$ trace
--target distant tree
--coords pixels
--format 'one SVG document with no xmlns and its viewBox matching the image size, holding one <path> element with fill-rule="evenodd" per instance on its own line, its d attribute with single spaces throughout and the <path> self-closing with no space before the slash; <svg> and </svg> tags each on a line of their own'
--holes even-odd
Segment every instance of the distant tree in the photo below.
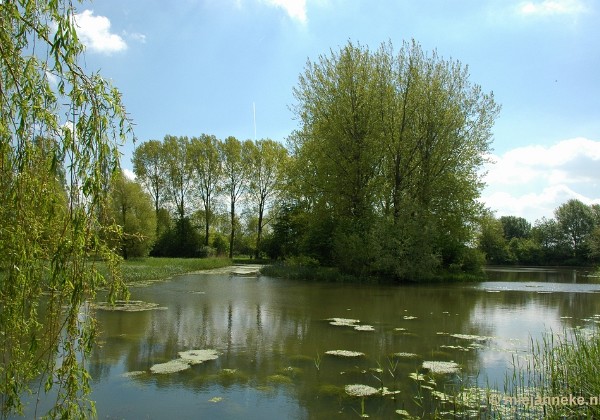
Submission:
<svg viewBox="0 0 600 420">
<path fill-rule="evenodd" d="M 166 180 L 165 151 L 162 142 L 155 140 L 150 140 L 137 146 L 134 151 L 132 160 L 135 174 L 138 180 L 152 197 L 156 215 L 158 215 L 159 210 L 166 194 L 167 178 Z"/>
<path fill-rule="evenodd" d="M 156 239 L 156 213 L 153 208 L 151 197 L 145 193 L 139 183 L 126 178 L 123 174 L 117 174 L 109 195 L 109 216 L 111 221 L 121 227 L 122 233 L 117 248 L 124 258 L 147 256 Z"/>
<path fill-rule="evenodd" d="M 586 247 L 586 240 L 591 233 L 594 227 L 594 215 L 591 209 L 579 200 L 573 199 L 562 205 L 555 210 L 555 216 L 561 230 L 568 240 L 569 247 L 574 258 L 581 258 L 587 254 Z"/>
<path fill-rule="evenodd" d="M 163 147 L 166 182 L 166 190 L 170 198 L 174 204 L 177 215 L 180 221 L 186 218 L 186 210 L 189 205 L 188 201 L 190 197 L 191 190 L 193 186 L 193 169 L 189 146 L 190 142 L 187 137 L 178 137 L 166 135 L 163 142 Z"/>
<path fill-rule="evenodd" d="M 480 230 L 477 247 L 486 255 L 486 259 L 488 263 L 497 264 L 501 264 L 505 263 L 510 259 L 507 246 L 507 242 L 504 236 L 503 227 L 501 222 L 492 215 L 494 214 L 487 212 L 481 219 L 480 226 Z"/>
<path fill-rule="evenodd" d="M 193 173 L 194 181 L 198 189 L 199 195 L 204 208 L 205 221 L 205 246 L 209 245 L 209 238 L 211 218 L 214 212 L 214 199 L 216 195 L 221 187 L 222 179 L 222 162 L 219 153 L 219 140 L 213 135 L 208 135 L 204 134 L 199 137 L 192 138 L 189 145 L 189 155 Z"/>
<path fill-rule="evenodd" d="M 570 252 L 568 243 L 561 227 L 555 219 L 549 219 L 544 217 L 536 221 L 532 229 L 531 234 L 532 239 L 538 244 L 542 252 L 542 264 L 560 264 L 570 257 Z"/>
<path fill-rule="evenodd" d="M 229 258 L 233 258 L 236 226 L 236 205 L 244 192 L 248 186 L 246 181 L 249 173 L 249 158 L 253 145 L 251 141 L 247 141 L 242 143 L 234 137 L 230 136 L 219 144 L 220 155 L 222 163 L 223 175 L 223 192 L 228 195 L 230 212 Z"/>
<path fill-rule="evenodd" d="M 256 207 L 258 216 L 257 225 L 257 234 L 255 255 L 258 259 L 260 249 L 261 237 L 265 222 L 265 215 L 272 201 L 276 196 L 279 191 L 279 186 L 282 180 L 283 168 L 286 162 L 288 156 L 285 147 L 279 143 L 269 139 L 265 139 L 257 141 L 248 147 L 249 167 L 249 192 L 253 202 Z"/>
<path fill-rule="evenodd" d="M 513 216 L 503 216 L 499 219 L 502 224 L 505 239 L 509 241 L 514 238 L 528 238 L 531 233 L 531 224 L 525 219 L 521 217 Z"/>
</svg>

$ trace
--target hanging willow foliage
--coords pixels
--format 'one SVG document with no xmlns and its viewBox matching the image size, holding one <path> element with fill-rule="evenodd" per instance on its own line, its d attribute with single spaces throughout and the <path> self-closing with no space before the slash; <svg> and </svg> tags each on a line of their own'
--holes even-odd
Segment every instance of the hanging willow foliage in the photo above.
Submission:
<svg viewBox="0 0 600 420">
<path fill-rule="evenodd" d="M 86 399 L 90 389 L 86 360 L 94 340 L 94 317 L 88 304 L 100 287 L 107 287 L 112 299 L 127 293 L 118 274 L 118 258 L 102 240 L 107 234 L 101 223 L 107 187 L 118 164 L 118 146 L 133 134 L 118 91 L 97 74 L 88 75 L 79 64 L 84 49 L 77 37 L 74 20 L 75 10 L 71 1 L 48 0 L 0 0 L 0 206 L 0 412 L 2 417 L 24 412 L 22 398 L 25 393 L 51 391 L 56 395 L 56 403 L 49 416 L 79 418 L 95 414 L 94 404 Z M 95 266 L 101 259 L 109 266 L 111 274 L 104 279 Z"/>
</svg>

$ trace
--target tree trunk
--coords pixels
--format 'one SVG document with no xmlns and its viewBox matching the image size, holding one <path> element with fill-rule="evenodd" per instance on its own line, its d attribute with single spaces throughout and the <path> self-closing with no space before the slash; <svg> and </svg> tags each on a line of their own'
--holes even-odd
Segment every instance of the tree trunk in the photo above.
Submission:
<svg viewBox="0 0 600 420">
<path fill-rule="evenodd" d="M 230 212 L 231 220 L 231 231 L 230 235 L 229 254 L 229 259 L 233 258 L 234 239 L 235 231 L 235 202 L 233 199 L 231 202 L 231 208 Z"/>
<path fill-rule="evenodd" d="M 259 257 L 260 248 L 262 231 L 262 226 L 264 207 L 264 200 L 260 200 L 262 201 L 259 204 L 259 217 L 258 221 L 257 238 L 255 254 L 255 258 L 258 259 Z"/>
</svg>

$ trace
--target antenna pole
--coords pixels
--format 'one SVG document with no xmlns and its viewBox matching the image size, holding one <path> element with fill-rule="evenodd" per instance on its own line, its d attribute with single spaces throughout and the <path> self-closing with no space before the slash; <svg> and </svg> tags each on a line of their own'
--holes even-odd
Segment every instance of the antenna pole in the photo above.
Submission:
<svg viewBox="0 0 600 420">
<path fill-rule="evenodd" d="M 253 112 L 254 130 L 254 140 L 256 143 L 256 115 L 255 102 L 253 102 Z"/>
</svg>

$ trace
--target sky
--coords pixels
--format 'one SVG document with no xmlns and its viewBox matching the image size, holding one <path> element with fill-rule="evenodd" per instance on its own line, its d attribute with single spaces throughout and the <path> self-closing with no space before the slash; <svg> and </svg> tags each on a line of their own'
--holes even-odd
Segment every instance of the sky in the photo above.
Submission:
<svg viewBox="0 0 600 420">
<path fill-rule="evenodd" d="M 298 125 L 290 108 L 294 104 L 293 89 L 308 60 L 314 61 L 351 41 L 373 49 L 390 40 L 398 50 L 404 40 L 416 39 L 427 52 L 436 49 L 439 55 L 469 65 L 470 81 L 480 85 L 485 92 L 492 92 L 502 109 L 494 127 L 493 151 L 484 169 L 486 185 L 480 200 L 498 216 L 511 215 L 524 217 L 532 223 L 543 217 L 551 218 L 555 208 L 573 197 L 587 204 L 600 203 L 600 3 L 595 0 L 176 0 L 105 0 L 77 5 L 78 35 L 86 46 L 85 67 L 90 71 L 99 71 L 121 90 L 126 108 L 135 124 L 137 143 L 170 135 L 183 136 L 213 134 L 222 139 L 231 135 L 240 139 L 269 138 L 283 142 Z M 130 172 L 133 143 L 123 147 L 122 167 Z"/>
</svg>

